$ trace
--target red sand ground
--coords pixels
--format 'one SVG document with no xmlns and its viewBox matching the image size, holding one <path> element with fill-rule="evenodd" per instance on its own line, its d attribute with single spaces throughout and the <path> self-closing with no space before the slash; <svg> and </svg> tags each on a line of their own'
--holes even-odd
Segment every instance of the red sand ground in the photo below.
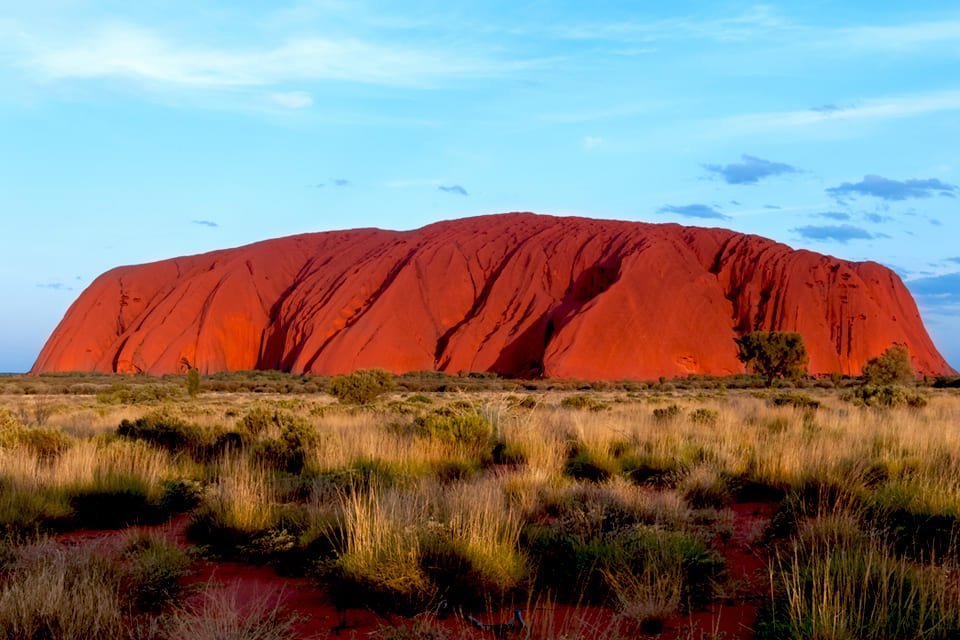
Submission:
<svg viewBox="0 0 960 640">
<path fill-rule="evenodd" d="M 907 345 L 919 374 L 940 374 L 952 371 L 929 339 L 912 298 L 896 274 L 879 264 L 848 262 L 727 230 L 515 213 L 453 220 L 406 232 L 365 229 L 294 236 L 206 254 L 111 270 L 98 278 L 71 307 L 35 362 L 34 372 L 74 371 L 176 373 L 188 364 L 205 372 L 262 369 L 327 374 L 377 367 L 393 371 L 491 371 L 506 375 L 590 379 L 645 379 L 692 374 L 721 375 L 742 372 L 733 338 L 757 329 L 800 331 L 810 354 L 810 372 L 859 374 L 863 364 L 895 343 Z"/>
<path fill-rule="evenodd" d="M 203 560 L 196 562 L 193 572 L 185 582 L 198 587 L 206 583 L 219 585 L 235 594 L 240 607 L 253 606 L 264 601 L 271 607 L 278 603 L 282 610 L 298 617 L 297 632 L 303 638 L 343 637 L 348 638 L 376 637 L 378 628 L 390 624 L 410 624 L 414 621 L 396 617 L 388 620 L 367 609 L 352 609 L 339 613 L 326 593 L 308 579 L 281 577 L 271 567 L 229 562 L 216 563 Z M 722 547 L 734 589 L 727 601 L 712 605 L 709 609 L 675 617 L 669 620 L 660 634 L 642 634 L 624 624 L 621 629 L 631 637 L 675 640 L 718 632 L 726 640 L 748 639 L 753 637 L 752 629 L 769 583 L 765 551 L 756 545 L 757 538 L 773 512 L 775 505 L 771 503 L 746 503 L 733 506 L 733 535 Z M 607 630 L 615 618 L 613 611 L 599 607 L 573 607 L 562 605 L 522 607 L 533 639 L 565 632 L 571 637 L 587 639 L 599 636 L 599 630 Z M 81 531 L 62 534 L 56 539 L 64 545 L 93 544 L 120 546 L 133 531 L 152 531 L 165 536 L 182 547 L 189 546 L 185 534 L 187 516 L 180 516 L 163 525 L 108 531 Z M 437 621 L 462 640 L 491 638 L 493 634 L 480 632 L 458 616 Z M 508 621 L 512 615 L 511 610 L 476 616 L 488 624 Z"/>
</svg>

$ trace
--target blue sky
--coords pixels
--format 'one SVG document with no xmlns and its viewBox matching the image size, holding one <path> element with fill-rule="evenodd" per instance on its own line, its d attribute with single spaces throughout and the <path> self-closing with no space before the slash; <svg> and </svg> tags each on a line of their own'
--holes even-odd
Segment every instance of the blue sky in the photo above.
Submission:
<svg viewBox="0 0 960 640">
<path fill-rule="evenodd" d="M 912 289 L 936 344 L 956 368 L 960 357 L 960 7 L 946 2 L 666 3 L 598 2 L 404 2 L 132 2 L 55 0 L 20 3 L 0 0 L 0 266 L 0 371 L 25 371 L 73 299 L 104 269 L 297 233 L 362 226 L 409 229 L 440 219 L 515 210 L 727 227 L 849 259 L 874 259 L 896 269 Z"/>
</svg>

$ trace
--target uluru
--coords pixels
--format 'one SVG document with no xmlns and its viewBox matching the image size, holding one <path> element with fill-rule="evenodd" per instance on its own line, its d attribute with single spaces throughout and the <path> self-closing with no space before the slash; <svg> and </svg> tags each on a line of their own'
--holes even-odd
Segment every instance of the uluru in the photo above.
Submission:
<svg viewBox="0 0 960 640">
<path fill-rule="evenodd" d="M 952 371 L 929 338 L 912 297 L 894 271 L 874 262 L 849 262 L 726 229 L 512 213 L 451 220 L 408 231 L 365 229 L 302 234 L 204 254 L 112 269 L 96 279 L 76 300 L 48 340 L 33 368 L 34 373 L 75 371 L 168 374 L 195 366 L 205 373 L 233 370 L 274 369 L 298 373 L 333 374 L 374 367 L 393 371 L 488 371 L 508 376 L 595 379 L 641 379 L 692 374 L 724 375 L 744 372 L 733 339 L 756 329 L 801 332 L 810 355 L 810 373 L 859 374 L 864 363 L 894 344 L 906 345 L 919 374 L 940 374 Z"/>
</svg>

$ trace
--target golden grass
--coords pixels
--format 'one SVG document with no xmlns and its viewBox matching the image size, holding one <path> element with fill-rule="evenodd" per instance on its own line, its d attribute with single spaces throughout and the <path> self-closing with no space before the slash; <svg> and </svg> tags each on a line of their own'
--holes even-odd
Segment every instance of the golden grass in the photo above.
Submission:
<svg viewBox="0 0 960 640">
<path fill-rule="evenodd" d="M 77 439 L 57 455 L 42 455 L 18 438 L 0 439 L 0 512 L 66 514 L 62 503 L 32 504 L 38 498 L 102 485 L 111 477 L 136 479 L 156 498 L 167 479 L 206 478 L 203 508 L 221 526 L 252 535 L 278 527 L 292 505 L 301 509 L 305 529 L 326 531 L 336 546 L 334 561 L 345 576 L 385 591 L 427 599 L 441 593 L 430 555 L 444 554 L 463 564 L 490 594 L 503 594 L 532 583 L 534 563 L 523 539 L 527 525 L 551 526 L 568 516 L 602 542 L 613 517 L 660 531 L 696 534 L 705 539 L 729 533 L 732 514 L 722 506 L 737 498 L 738 483 L 763 484 L 811 502 L 796 509 L 797 524 L 771 569 L 778 609 L 786 620 L 815 627 L 813 636 L 795 626 L 795 637 L 840 638 L 858 628 L 874 633 L 893 628 L 896 608 L 919 612 L 914 618 L 952 624 L 960 609 L 950 583 L 953 558 L 901 558 L 879 520 L 882 514 L 903 512 L 960 520 L 960 396 L 934 392 L 926 408 L 877 410 L 852 406 L 831 392 L 814 391 L 820 410 L 772 405 L 763 391 L 693 394 L 602 394 L 603 412 L 562 408 L 560 394 L 537 394 L 537 402 L 520 406 L 506 394 L 433 395 L 433 404 L 399 402 L 362 409 L 331 406 L 324 397 L 258 397 L 254 404 L 282 408 L 301 418 L 316 437 L 304 438 L 305 471 L 291 474 L 261 465 L 249 446 L 197 463 L 147 445 L 109 436 L 121 419 L 135 419 L 159 407 L 219 433 L 229 430 L 254 405 L 249 396 L 222 394 L 141 405 L 101 405 L 83 397 L 51 398 L 57 409 L 45 419 L 47 427 L 68 432 Z M 621 614 L 637 622 L 659 619 L 684 607 L 682 569 L 663 557 L 658 562 L 604 576 Z M 485 452 L 404 428 L 417 415 L 458 402 L 493 424 L 493 439 L 520 453 L 512 463 L 493 467 Z M 594 482 L 572 479 L 569 465 L 573 452 L 586 452 L 588 461 L 611 475 Z M 887 618 L 872 619 L 869 592 L 889 603 Z M 655 418 L 654 408 L 677 404 L 680 414 L 667 420 Z M 444 475 L 440 470 L 452 460 L 470 472 Z M 657 473 L 656 482 L 630 473 L 647 465 Z M 270 428 L 253 439 L 282 439 L 280 431 Z"/>
</svg>

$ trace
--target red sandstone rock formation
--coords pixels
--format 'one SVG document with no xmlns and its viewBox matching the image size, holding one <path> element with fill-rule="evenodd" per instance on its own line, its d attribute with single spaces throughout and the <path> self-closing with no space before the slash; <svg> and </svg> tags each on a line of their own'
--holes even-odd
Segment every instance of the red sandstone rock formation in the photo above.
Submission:
<svg viewBox="0 0 960 640">
<path fill-rule="evenodd" d="M 753 330 L 788 330 L 802 333 L 810 355 L 810 372 L 858 374 L 863 364 L 896 342 L 908 346 L 918 373 L 937 374 L 951 371 L 926 333 L 911 295 L 893 272 L 876 263 L 852 263 L 726 230 L 516 213 L 455 220 L 405 232 L 368 229 L 299 235 L 211 253 L 110 270 L 98 278 L 74 303 L 39 355 L 34 372 L 75 371 L 173 373 L 190 364 L 204 372 L 262 369 L 331 374 L 378 366 L 395 372 L 420 370 L 491 371 L 508 375 L 592 379 L 611 379 L 743 372 L 733 338 Z"/>
</svg>

